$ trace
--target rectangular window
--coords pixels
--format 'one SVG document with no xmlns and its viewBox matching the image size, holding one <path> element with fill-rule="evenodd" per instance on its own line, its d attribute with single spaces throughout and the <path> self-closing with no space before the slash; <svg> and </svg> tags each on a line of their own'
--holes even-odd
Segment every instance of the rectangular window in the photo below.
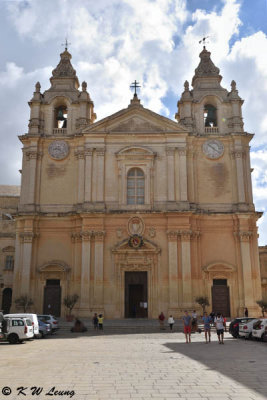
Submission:
<svg viewBox="0 0 267 400">
<path fill-rule="evenodd" d="M 8 255 L 7 257 L 6 255 L 5 264 L 5 269 L 8 270 L 13 270 L 14 266 L 14 257 L 10 255 Z"/>
</svg>

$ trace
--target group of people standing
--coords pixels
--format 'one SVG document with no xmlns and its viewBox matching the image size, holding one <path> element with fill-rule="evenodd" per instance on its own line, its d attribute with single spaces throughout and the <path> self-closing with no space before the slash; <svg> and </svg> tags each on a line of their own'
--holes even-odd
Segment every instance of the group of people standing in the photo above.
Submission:
<svg viewBox="0 0 267 400">
<path fill-rule="evenodd" d="M 224 344 L 224 331 L 226 331 L 226 318 L 220 313 L 215 314 L 213 311 L 209 316 L 205 311 L 201 319 L 203 323 L 206 343 L 210 343 L 211 339 L 211 325 L 215 325 L 219 343 L 220 344 Z M 190 316 L 187 310 L 184 312 L 184 316 L 182 318 L 185 337 L 187 343 L 191 343 L 191 334 L 197 332 L 201 333 L 201 329 L 198 328 L 198 317 L 195 309 Z M 165 317 L 162 311 L 158 318 L 161 330 L 165 329 L 164 325 Z M 168 324 L 172 332 L 175 321 L 171 314 L 168 319 Z"/>
<path fill-rule="evenodd" d="M 103 326 L 104 318 L 102 314 L 99 314 L 95 313 L 92 320 L 94 328 L 95 331 L 99 331 L 97 330 L 103 331 Z"/>
</svg>

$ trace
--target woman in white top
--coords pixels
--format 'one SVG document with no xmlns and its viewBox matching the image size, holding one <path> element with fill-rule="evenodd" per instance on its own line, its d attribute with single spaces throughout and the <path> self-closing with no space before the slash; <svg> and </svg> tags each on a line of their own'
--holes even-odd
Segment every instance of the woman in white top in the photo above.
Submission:
<svg viewBox="0 0 267 400">
<path fill-rule="evenodd" d="M 172 330 L 172 329 L 174 322 L 175 322 L 173 317 L 172 316 L 171 314 L 168 319 L 168 323 L 170 327 L 171 332 Z"/>
</svg>

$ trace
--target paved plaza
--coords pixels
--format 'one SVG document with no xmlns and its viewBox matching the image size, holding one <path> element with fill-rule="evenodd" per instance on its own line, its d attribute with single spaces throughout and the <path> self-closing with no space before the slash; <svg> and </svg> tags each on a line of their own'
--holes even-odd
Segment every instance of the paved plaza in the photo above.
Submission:
<svg viewBox="0 0 267 400">
<path fill-rule="evenodd" d="M 114 333 L 93 335 L 92 333 L 72 334 L 65 330 L 47 338 L 16 345 L 0 343 L 0 399 L 54 399 L 71 398 L 75 400 L 96 399 L 210 399 L 222 400 L 231 399 L 267 399 L 267 344 L 258 342 L 235 340 L 227 332 L 224 346 L 218 344 L 214 332 L 211 344 L 204 344 L 204 333 L 193 335 L 192 344 L 185 344 L 183 334 L 177 332 L 171 333 L 167 331 L 151 333 L 118 334 Z M 33 387 L 42 388 L 41 393 L 32 395 Z M 7 394 L 11 391 L 7 387 L 12 391 L 10 395 L 3 395 L 2 391 Z"/>
</svg>

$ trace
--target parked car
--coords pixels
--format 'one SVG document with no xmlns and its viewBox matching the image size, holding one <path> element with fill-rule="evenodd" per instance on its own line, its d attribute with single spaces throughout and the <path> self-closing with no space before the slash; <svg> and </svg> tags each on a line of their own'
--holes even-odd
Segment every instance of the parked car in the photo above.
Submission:
<svg viewBox="0 0 267 400">
<path fill-rule="evenodd" d="M 51 325 L 46 323 L 39 319 L 38 318 L 39 330 L 40 333 L 42 338 L 44 338 L 46 335 L 51 334 Z"/>
<path fill-rule="evenodd" d="M 241 324 L 240 322 L 239 327 L 239 336 L 247 339 L 251 339 L 252 335 L 252 332 L 254 324 L 257 323 L 259 319 L 257 318 L 258 319 L 253 319 L 244 323 Z"/>
<path fill-rule="evenodd" d="M 42 320 L 43 322 L 48 323 L 51 325 L 51 331 L 52 333 L 56 332 L 59 328 L 58 324 L 58 320 L 54 316 L 50 315 L 38 315 L 38 319 Z"/>
<path fill-rule="evenodd" d="M 236 318 L 232 321 L 231 322 L 229 326 L 229 332 L 233 337 L 237 338 L 239 335 L 239 328 L 240 324 L 245 324 L 246 322 L 254 320 L 254 318 L 248 317 L 242 317 L 240 318 Z"/>
<path fill-rule="evenodd" d="M 34 336 L 32 321 L 28 318 L 8 317 L 4 317 L 5 322 L 2 322 L 1 331 L 1 336 L 0 334 L 1 339 L 6 340 L 11 344 L 22 343 L 23 341 L 32 339 Z"/>
<path fill-rule="evenodd" d="M 4 317 L 21 318 L 27 318 L 31 320 L 32 322 L 32 324 L 35 338 L 36 337 L 40 337 L 39 330 L 39 328 L 37 314 L 27 313 L 15 313 L 13 314 L 5 314 Z"/>
<path fill-rule="evenodd" d="M 265 326 L 264 332 L 262 338 L 263 341 L 266 342 L 267 342 L 267 326 Z"/>
<path fill-rule="evenodd" d="M 267 318 L 262 318 L 254 324 L 252 332 L 252 337 L 256 339 L 261 339 L 263 340 L 264 333 L 265 329 L 267 326 Z"/>
</svg>

